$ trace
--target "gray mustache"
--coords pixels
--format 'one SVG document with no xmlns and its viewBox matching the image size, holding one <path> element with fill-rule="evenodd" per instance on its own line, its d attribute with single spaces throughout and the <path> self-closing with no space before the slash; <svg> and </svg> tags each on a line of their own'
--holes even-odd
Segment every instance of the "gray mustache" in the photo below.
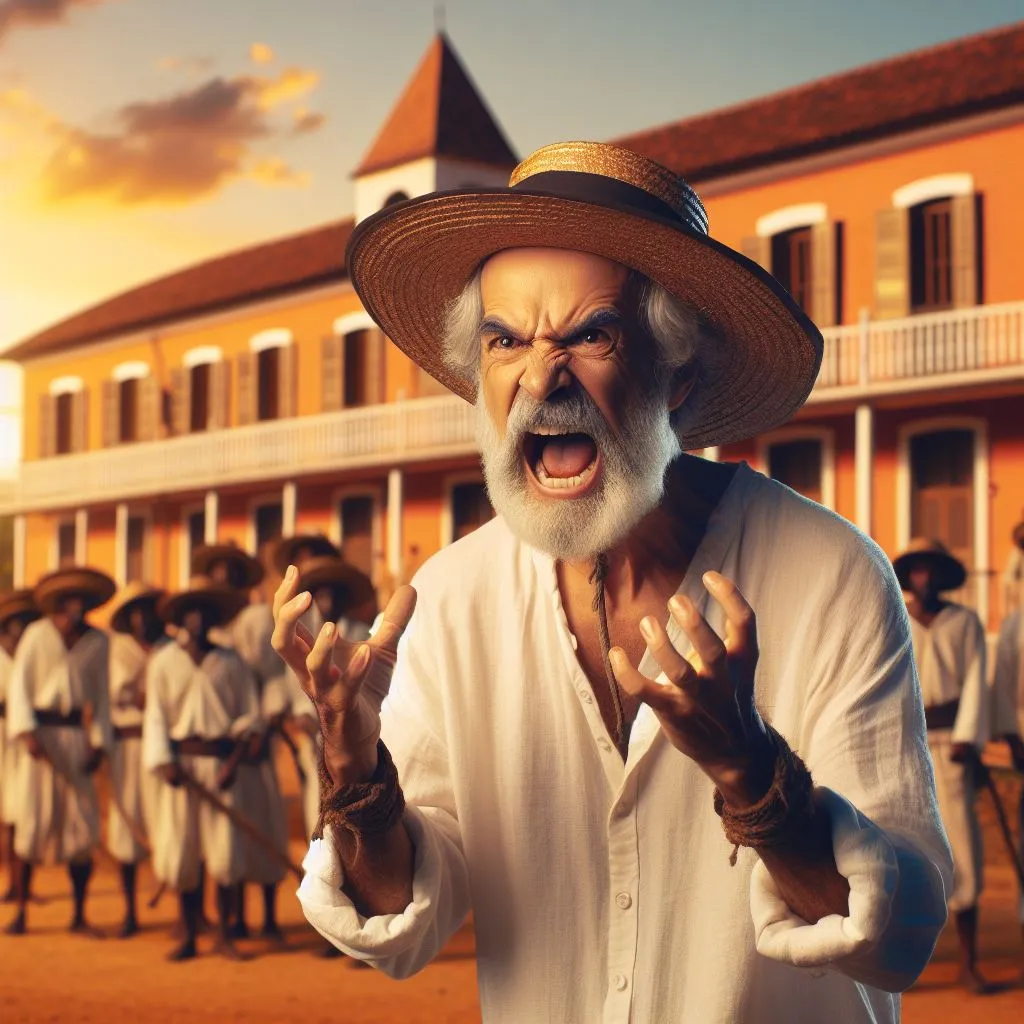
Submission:
<svg viewBox="0 0 1024 1024">
<path fill-rule="evenodd" d="M 506 436 L 518 443 L 524 434 L 535 432 L 540 428 L 585 433 L 596 441 L 607 436 L 608 428 L 603 416 L 589 397 L 577 392 L 562 396 L 552 401 L 537 403 L 530 399 L 527 405 L 522 395 L 517 399 L 508 423 Z"/>
</svg>

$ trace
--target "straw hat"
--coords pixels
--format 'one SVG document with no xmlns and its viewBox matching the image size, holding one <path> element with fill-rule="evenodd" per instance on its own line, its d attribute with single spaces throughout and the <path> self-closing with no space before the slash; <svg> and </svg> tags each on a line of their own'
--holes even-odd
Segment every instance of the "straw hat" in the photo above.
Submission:
<svg viewBox="0 0 1024 1024">
<path fill-rule="evenodd" d="M 129 618 L 132 608 L 140 603 L 151 602 L 155 605 L 165 593 L 164 589 L 138 581 L 133 581 L 123 588 L 115 598 L 110 610 L 110 627 L 117 632 L 130 632 Z"/>
<path fill-rule="evenodd" d="M 226 561 L 237 568 L 243 575 L 242 588 L 251 589 L 261 582 L 265 574 L 263 567 L 259 561 L 238 546 L 234 541 L 222 544 L 202 545 L 194 549 L 191 561 L 190 570 L 193 575 L 208 576 L 212 565 L 219 561 Z"/>
<path fill-rule="evenodd" d="M 29 589 L 18 589 L 0 596 L 0 628 L 6 627 L 7 622 L 13 618 L 20 616 L 30 620 L 40 618 L 40 612 L 33 599 L 33 591 Z"/>
<path fill-rule="evenodd" d="M 786 422 L 804 403 L 815 382 L 823 352 L 822 335 L 782 286 L 757 264 L 709 236 L 706 213 L 696 193 L 675 173 L 629 150 L 598 143 L 570 142 L 543 147 L 514 170 L 508 188 L 476 188 L 430 194 L 388 207 L 356 226 L 347 250 L 346 264 L 354 287 L 367 311 L 395 344 L 428 373 L 470 403 L 476 400 L 475 382 L 445 364 L 442 351 L 446 310 L 487 256 L 512 247 L 552 247 L 592 253 L 633 268 L 659 284 L 698 315 L 716 337 L 701 358 L 699 385 L 687 403 L 691 411 L 681 443 L 688 450 L 751 438 Z"/>
<path fill-rule="evenodd" d="M 157 612 L 164 621 L 175 626 L 180 626 L 184 616 L 188 611 L 197 607 L 203 607 L 211 611 L 210 626 L 226 625 L 235 617 L 248 602 L 246 595 L 240 590 L 223 586 L 202 575 L 193 575 L 187 588 L 172 595 L 165 595 L 158 603 Z"/>
<path fill-rule="evenodd" d="M 70 567 L 49 573 L 40 578 L 33 589 L 33 598 L 37 606 L 45 614 L 49 614 L 55 610 L 57 602 L 60 598 L 71 596 L 82 597 L 86 612 L 91 611 L 107 603 L 114 594 L 117 588 L 113 579 L 98 570 L 85 567 Z"/>
<path fill-rule="evenodd" d="M 357 608 L 371 600 L 376 600 L 376 591 L 369 577 L 339 557 L 326 555 L 310 559 L 304 566 L 299 579 L 299 591 L 313 591 L 323 587 L 330 587 L 344 592 L 344 607 L 348 609 Z"/>
<path fill-rule="evenodd" d="M 298 534 L 281 540 L 275 549 L 272 558 L 273 564 L 278 574 L 283 576 L 289 565 L 294 564 L 296 554 L 303 548 L 308 548 L 313 557 L 326 556 L 340 557 L 340 551 L 324 534 Z"/>
<path fill-rule="evenodd" d="M 910 543 L 906 550 L 895 559 L 893 563 L 897 578 L 903 590 L 909 590 L 909 575 L 915 566 L 923 563 L 931 566 L 936 574 L 936 585 L 939 592 L 955 590 L 963 585 L 966 579 L 966 571 L 964 565 L 950 553 L 941 541 L 933 539 L 917 538 Z"/>
</svg>

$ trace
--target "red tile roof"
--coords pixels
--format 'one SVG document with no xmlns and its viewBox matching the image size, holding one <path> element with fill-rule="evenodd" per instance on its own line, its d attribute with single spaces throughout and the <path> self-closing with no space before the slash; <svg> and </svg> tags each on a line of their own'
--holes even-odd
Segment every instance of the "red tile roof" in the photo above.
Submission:
<svg viewBox="0 0 1024 1024">
<path fill-rule="evenodd" d="M 762 98 L 614 140 L 619 144 L 637 151 L 696 182 L 915 129 L 1024 101 L 1024 21 L 1010 26 L 876 63 Z"/>
<path fill-rule="evenodd" d="M 355 177 L 380 171 L 418 159 L 431 156 L 455 158 L 511 170 L 518 161 L 503 133 L 446 37 L 438 33 L 368 152 L 355 172 Z"/>
<path fill-rule="evenodd" d="M 119 295 L 75 315 L 23 341 L 2 354 L 2 358 L 20 360 L 50 352 L 71 348 L 89 341 L 213 311 L 237 304 L 346 278 L 344 253 L 355 222 L 349 219 L 202 262 Z"/>
</svg>

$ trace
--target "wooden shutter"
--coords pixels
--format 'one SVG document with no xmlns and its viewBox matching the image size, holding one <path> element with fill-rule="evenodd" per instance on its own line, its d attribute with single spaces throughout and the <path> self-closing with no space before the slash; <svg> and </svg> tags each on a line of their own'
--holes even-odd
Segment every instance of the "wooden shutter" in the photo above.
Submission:
<svg viewBox="0 0 1024 1024">
<path fill-rule="evenodd" d="M 952 295 L 954 308 L 972 307 L 978 303 L 978 245 L 977 198 L 974 194 L 951 197 L 951 232 L 953 272 L 952 277 Z"/>
<path fill-rule="evenodd" d="M 243 352 L 238 355 L 236 360 L 237 372 L 237 390 L 238 412 L 237 421 L 240 426 L 255 423 L 257 416 L 257 373 L 258 365 L 256 353 L 248 352 Z"/>
<path fill-rule="evenodd" d="M 366 362 L 366 404 L 378 404 L 385 401 L 385 374 L 386 340 L 383 332 L 375 328 L 366 332 L 367 355 Z"/>
<path fill-rule="evenodd" d="M 88 391 L 84 388 L 74 393 L 72 400 L 72 443 L 71 448 L 72 452 L 82 452 L 87 451 L 89 446 L 88 425 Z"/>
<path fill-rule="evenodd" d="M 809 314 L 819 328 L 827 328 L 835 325 L 837 321 L 836 256 L 836 225 L 832 222 L 828 221 L 811 226 L 811 298 Z"/>
<path fill-rule="evenodd" d="M 771 238 L 767 236 L 752 236 L 742 239 L 740 251 L 750 259 L 757 263 L 766 270 L 771 271 Z"/>
<path fill-rule="evenodd" d="M 278 350 L 278 412 L 279 418 L 287 418 L 296 416 L 297 394 L 297 345 L 293 342 L 282 346 Z"/>
<path fill-rule="evenodd" d="M 156 377 L 151 373 L 139 380 L 138 385 L 139 390 L 138 397 L 136 436 L 142 442 L 155 440 L 159 435 L 159 426 L 161 417 L 162 390 Z"/>
<path fill-rule="evenodd" d="M 101 388 L 102 444 L 104 448 L 112 447 L 118 444 L 120 440 L 120 383 L 114 379 L 103 380 Z"/>
<path fill-rule="evenodd" d="M 901 209 L 887 209 L 876 212 L 876 231 L 875 314 L 878 319 L 885 319 L 903 317 L 909 315 L 909 220 L 908 211 Z"/>
<path fill-rule="evenodd" d="M 323 412 L 334 412 L 343 406 L 344 380 L 343 338 L 333 334 L 321 338 L 321 408 Z"/>
<path fill-rule="evenodd" d="M 48 393 L 44 393 L 40 398 L 39 422 L 38 427 L 39 449 L 38 454 L 40 458 L 52 457 L 55 453 L 56 445 L 56 411 L 54 397 Z"/>
<path fill-rule="evenodd" d="M 179 436 L 189 433 L 190 427 L 190 407 L 191 373 L 188 367 L 176 367 L 171 370 L 171 422 L 174 435 Z"/>
<path fill-rule="evenodd" d="M 228 427 L 230 422 L 230 363 L 223 358 L 210 364 L 209 369 L 209 408 L 207 422 L 207 429 L 224 429 Z"/>
</svg>

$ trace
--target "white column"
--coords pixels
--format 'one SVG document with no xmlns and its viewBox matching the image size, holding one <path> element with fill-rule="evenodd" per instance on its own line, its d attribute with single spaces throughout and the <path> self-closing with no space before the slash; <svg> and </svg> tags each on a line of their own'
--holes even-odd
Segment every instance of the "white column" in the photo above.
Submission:
<svg viewBox="0 0 1024 1024">
<path fill-rule="evenodd" d="M 75 514 L 75 560 L 77 565 L 85 565 L 87 561 L 88 519 L 88 509 L 78 509 Z"/>
<path fill-rule="evenodd" d="M 204 500 L 204 542 L 208 545 L 216 544 L 218 533 L 218 521 L 219 509 L 218 492 L 211 490 L 206 493 Z"/>
<path fill-rule="evenodd" d="M 720 455 L 720 450 L 719 446 L 712 446 L 710 447 L 705 447 L 703 451 L 703 456 L 707 461 L 718 462 Z"/>
<path fill-rule="evenodd" d="M 15 515 L 13 523 L 13 587 L 20 589 L 25 587 L 26 565 L 26 517 L 22 515 Z"/>
<path fill-rule="evenodd" d="M 871 405 L 861 404 L 855 410 L 855 463 L 856 525 L 865 533 L 870 535 L 872 526 L 873 419 L 873 411 Z"/>
<path fill-rule="evenodd" d="M 282 494 L 282 533 L 284 537 L 292 537 L 296 531 L 297 501 L 297 484 L 293 481 L 288 481 L 283 485 Z"/>
<path fill-rule="evenodd" d="M 988 444 L 988 431 L 983 428 L 975 430 L 974 470 L 975 474 L 974 496 L 975 502 L 975 573 L 977 592 L 976 610 L 987 631 L 989 627 L 988 617 L 990 608 L 989 591 L 990 545 L 989 516 L 990 510 L 990 474 Z"/>
<path fill-rule="evenodd" d="M 116 506 L 115 515 L 115 579 L 119 586 L 123 586 L 126 582 L 127 566 L 127 545 L 129 510 L 127 503 L 120 503 Z"/>
<path fill-rule="evenodd" d="M 402 552 L 403 477 L 402 470 L 396 468 L 389 471 L 388 478 L 387 509 L 387 566 L 389 574 L 396 580 L 401 580 L 403 563 Z"/>
</svg>

